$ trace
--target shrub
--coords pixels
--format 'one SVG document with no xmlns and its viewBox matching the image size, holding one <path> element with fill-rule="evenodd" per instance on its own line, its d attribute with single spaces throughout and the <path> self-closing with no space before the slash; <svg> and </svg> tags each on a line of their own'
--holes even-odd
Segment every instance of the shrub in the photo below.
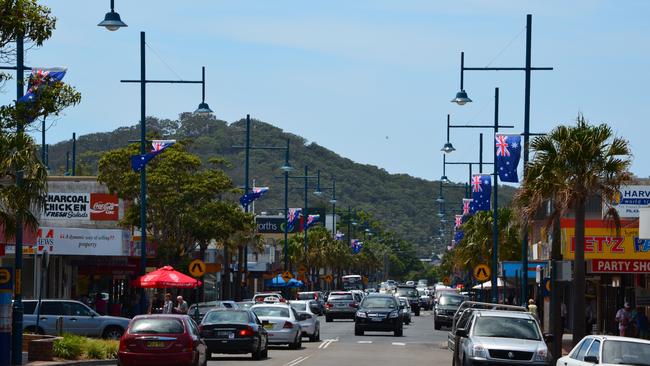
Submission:
<svg viewBox="0 0 650 366">
<path fill-rule="evenodd" d="M 99 340 L 93 340 L 95 339 L 86 341 L 86 346 L 84 351 L 85 358 L 92 359 L 102 359 L 106 358 L 106 348 L 103 343 Z"/>
<path fill-rule="evenodd" d="M 69 334 L 64 334 L 62 338 L 55 340 L 53 347 L 54 355 L 56 357 L 73 360 L 82 358 L 87 359 L 112 359 L 116 358 L 119 347 L 119 341 L 88 338 Z"/>
<path fill-rule="evenodd" d="M 53 348 L 54 356 L 57 357 L 67 359 L 78 359 L 83 352 L 84 346 L 86 342 L 84 337 L 76 336 L 77 335 L 64 334 L 63 337 L 54 341 Z"/>
</svg>

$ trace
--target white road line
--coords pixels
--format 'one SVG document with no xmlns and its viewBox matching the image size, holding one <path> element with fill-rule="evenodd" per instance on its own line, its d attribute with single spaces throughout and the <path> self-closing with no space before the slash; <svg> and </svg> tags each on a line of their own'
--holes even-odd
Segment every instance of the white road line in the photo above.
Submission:
<svg viewBox="0 0 650 366">
<path fill-rule="evenodd" d="M 319 346 L 317 347 L 320 349 L 326 349 L 330 344 L 334 342 L 338 342 L 338 337 L 335 339 L 329 339 L 323 340 Z"/>
<path fill-rule="evenodd" d="M 406 344 L 407 343 L 399 342 L 392 342 L 392 345 L 399 346 L 405 346 Z"/>
<path fill-rule="evenodd" d="M 287 366 L 293 366 L 297 365 L 302 362 L 308 359 L 311 356 L 302 356 L 284 365 Z"/>
<path fill-rule="evenodd" d="M 363 344 L 370 344 L 373 342 L 371 341 L 359 341 L 356 343 Z"/>
</svg>

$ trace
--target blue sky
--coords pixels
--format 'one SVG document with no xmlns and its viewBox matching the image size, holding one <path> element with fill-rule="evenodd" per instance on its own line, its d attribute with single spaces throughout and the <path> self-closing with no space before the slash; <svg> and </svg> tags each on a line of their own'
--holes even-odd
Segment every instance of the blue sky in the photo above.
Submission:
<svg viewBox="0 0 650 366">
<path fill-rule="evenodd" d="M 53 37 L 42 48 L 30 50 L 25 60 L 31 66 L 68 66 L 66 80 L 82 93 L 82 102 L 48 126 L 47 137 L 50 143 L 93 132 L 106 131 L 139 122 L 139 87 L 135 84 L 121 84 L 118 80 L 139 78 L 139 31 L 147 32 L 147 77 L 161 79 L 200 79 L 201 66 L 206 66 L 206 99 L 218 118 L 231 122 L 250 114 L 326 147 L 357 162 L 376 165 L 392 173 L 404 173 L 428 179 L 438 179 L 443 171 L 440 149 L 445 141 L 446 114 L 451 114 L 452 124 L 492 124 L 494 87 L 500 87 L 500 123 L 516 125 L 515 133 L 523 130 L 524 72 L 465 72 L 465 87 L 474 103 L 461 107 L 449 102 L 459 88 L 460 51 L 465 51 L 466 66 L 524 66 L 526 13 L 533 14 L 532 65 L 555 67 L 554 71 L 533 72 L 531 102 L 531 132 L 546 132 L 561 123 L 571 123 L 580 112 L 593 123 L 605 122 L 630 141 L 634 154 L 633 173 L 643 177 L 650 176 L 645 157 L 650 155 L 647 90 L 650 74 L 647 70 L 650 1 L 627 1 L 623 7 L 616 1 L 535 1 L 321 0 L 192 1 L 116 0 L 115 8 L 130 27 L 112 33 L 96 26 L 109 9 L 109 0 L 41 0 L 59 20 Z M 200 85 L 149 85 L 146 114 L 164 118 L 176 118 L 179 113 L 194 110 L 200 101 Z M 478 130 L 454 129 L 450 138 L 458 150 L 447 161 L 478 160 Z M 467 168 L 448 166 L 447 174 L 453 181 L 465 181 Z M 6 85 L 0 97 L 0 104 L 14 100 L 13 87 Z M 492 139 L 485 129 L 485 161 L 490 161 Z"/>
</svg>

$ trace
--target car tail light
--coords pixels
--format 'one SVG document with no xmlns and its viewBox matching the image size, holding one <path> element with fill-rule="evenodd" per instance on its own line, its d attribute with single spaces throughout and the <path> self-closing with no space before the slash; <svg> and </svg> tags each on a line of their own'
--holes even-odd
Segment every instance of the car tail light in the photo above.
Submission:
<svg viewBox="0 0 650 366">
<path fill-rule="evenodd" d="M 241 329 L 238 333 L 239 336 L 242 337 L 248 337 L 253 336 L 254 333 L 252 328 L 250 327 L 248 327 L 244 329 Z"/>
<path fill-rule="evenodd" d="M 332 308 L 333 306 L 333 304 L 329 303 L 327 303 L 325 304 L 326 308 Z"/>
<path fill-rule="evenodd" d="M 350 303 L 349 306 L 353 308 L 358 308 L 358 304 L 356 303 Z"/>
<path fill-rule="evenodd" d="M 284 324 L 283 328 L 286 329 L 292 329 L 293 327 L 293 323 L 292 323 L 288 321 L 287 320 Z"/>
<path fill-rule="evenodd" d="M 316 293 L 314 293 L 314 300 L 317 300 L 318 298 L 318 294 Z"/>
<path fill-rule="evenodd" d="M 284 302 L 282 303 L 286 302 L 286 299 L 282 298 L 278 300 L 280 301 L 278 302 Z"/>
<path fill-rule="evenodd" d="M 204 329 L 203 330 L 203 325 L 199 325 L 198 327 L 199 333 L 202 333 Z"/>
</svg>

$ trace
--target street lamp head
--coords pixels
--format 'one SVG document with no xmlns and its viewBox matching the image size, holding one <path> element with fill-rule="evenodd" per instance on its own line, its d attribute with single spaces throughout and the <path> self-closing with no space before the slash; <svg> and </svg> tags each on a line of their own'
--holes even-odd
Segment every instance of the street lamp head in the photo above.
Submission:
<svg viewBox="0 0 650 366">
<path fill-rule="evenodd" d="M 444 217 L 444 213 L 443 212 L 439 212 L 438 211 L 437 216 L 441 218 Z"/>
<path fill-rule="evenodd" d="M 350 223 L 354 226 L 357 226 L 359 224 L 355 221 L 353 221 Z"/>
<path fill-rule="evenodd" d="M 443 197 L 442 196 L 438 196 L 438 198 L 436 200 L 437 203 L 444 203 L 445 201 Z"/>
<path fill-rule="evenodd" d="M 203 102 L 201 102 L 198 107 L 194 112 L 194 114 L 205 116 L 212 114 L 213 112 L 209 107 L 207 103 Z"/>
<path fill-rule="evenodd" d="M 455 103 L 462 106 L 463 105 L 472 101 L 468 96 L 464 89 L 463 89 L 456 94 L 456 96 L 451 102 Z"/>
<path fill-rule="evenodd" d="M 446 175 L 442 175 L 444 176 L 441 176 L 440 181 L 443 183 L 447 184 L 451 183 L 451 182 Z"/>
<path fill-rule="evenodd" d="M 442 217 L 440 220 L 440 223 L 443 224 L 447 223 L 447 222 L 446 218 Z"/>
<path fill-rule="evenodd" d="M 106 14 L 104 20 L 97 25 L 103 27 L 110 31 L 115 31 L 122 27 L 127 27 L 128 25 L 121 21 L 120 15 L 112 10 Z"/>
<path fill-rule="evenodd" d="M 456 150 L 453 146 L 451 142 L 447 141 L 449 142 L 446 142 L 441 150 L 443 152 L 448 154 Z"/>
<path fill-rule="evenodd" d="M 321 197 L 323 194 L 323 192 L 319 190 L 317 190 L 313 192 L 314 195 L 318 197 Z"/>
<path fill-rule="evenodd" d="M 337 200 L 335 199 L 331 199 L 329 202 L 332 204 L 336 204 L 337 202 Z"/>
<path fill-rule="evenodd" d="M 280 167 L 280 169 L 284 172 L 289 172 L 293 171 L 294 168 L 290 165 L 287 163 Z"/>
</svg>

